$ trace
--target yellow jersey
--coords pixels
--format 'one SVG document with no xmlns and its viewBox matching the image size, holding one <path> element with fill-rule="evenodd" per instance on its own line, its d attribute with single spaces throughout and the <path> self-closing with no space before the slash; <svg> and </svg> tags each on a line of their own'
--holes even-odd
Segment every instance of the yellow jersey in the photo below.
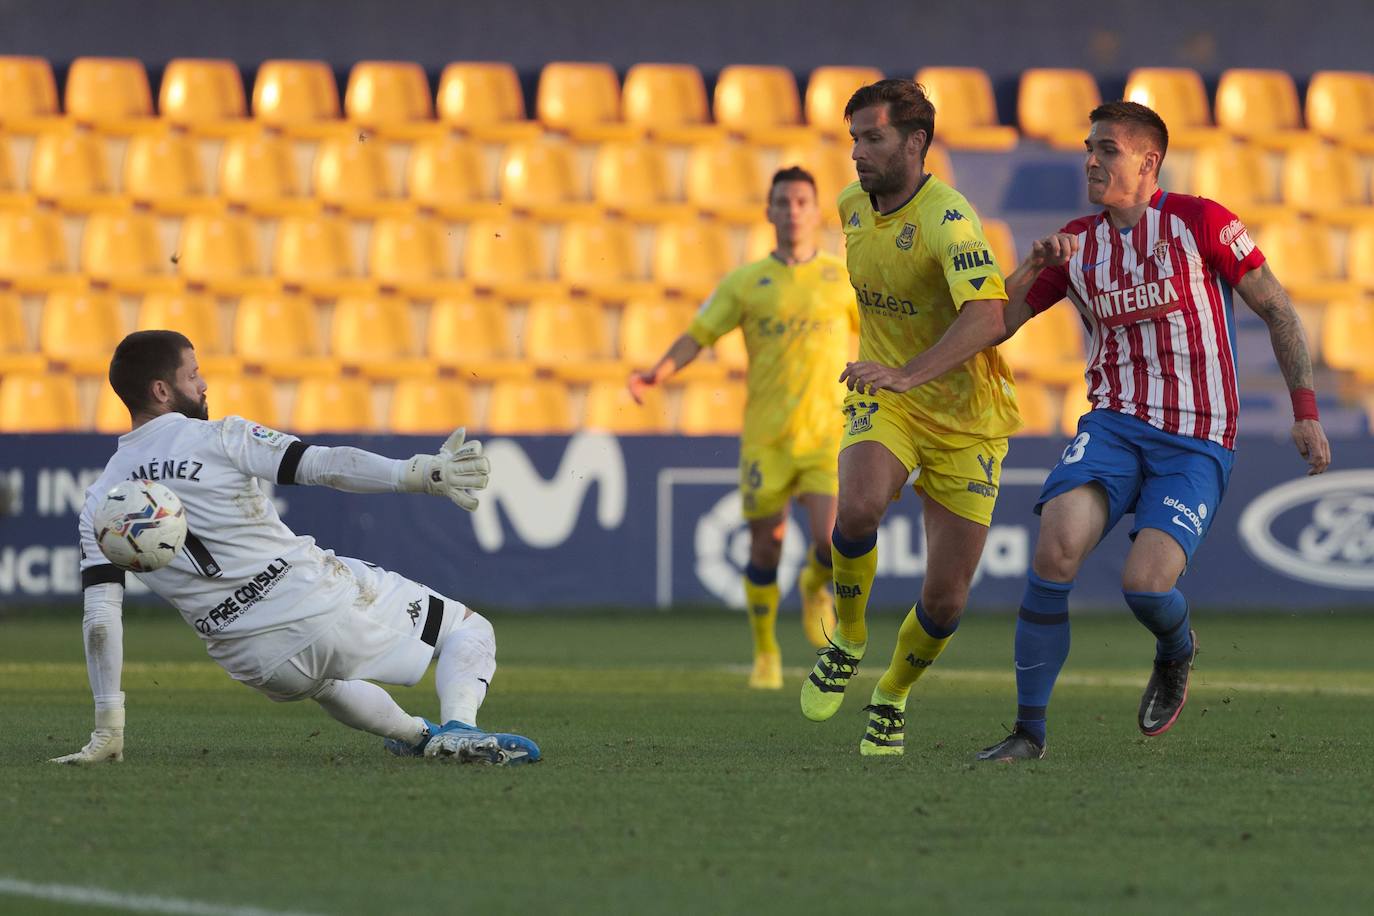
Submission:
<svg viewBox="0 0 1374 916">
<path fill-rule="evenodd" d="M 827 449 L 836 451 L 843 429 L 841 410 L 846 389 L 837 380 L 848 359 L 851 333 L 858 328 L 858 315 L 842 259 L 819 251 L 811 260 L 790 267 L 771 255 L 730 272 L 700 309 L 687 333 L 705 348 L 737 326 L 742 328 L 748 356 L 747 400 L 742 437 L 745 446 L 782 448 L 796 455 Z"/>
<path fill-rule="evenodd" d="M 856 181 L 841 192 L 838 203 L 845 238 L 847 267 L 860 314 L 860 358 L 899 368 L 943 337 L 965 302 L 977 299 L 1006 299 L 1004 282 L 977 215 L 962 194 L 933 176 L 928 176 L 911 200 L 893 212 L 881 215 Z M 902 394 L 882 390 L 866 399 L 913 416 L 917 426 L 942 448 L 962 448 L 980 440 L 1007 437 L 1021 427 L 1010 370 L 994 346 L 979 353 L 963 365 L 926 384 Z"/>
</svg>

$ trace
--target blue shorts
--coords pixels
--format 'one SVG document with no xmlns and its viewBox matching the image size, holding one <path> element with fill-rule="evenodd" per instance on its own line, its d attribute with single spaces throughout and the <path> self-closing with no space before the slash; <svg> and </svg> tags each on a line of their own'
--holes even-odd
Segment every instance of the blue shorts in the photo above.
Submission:
<svg viewBox="0 0 1374 916">
<path fill-rule="evenodd" d="M 1093 410 L 1079 420 L 1078 433 L 1046 480 L 1035 509 L 1037 515 L 1048 500 L 1088 483 L 1098 483 L 1107 493 L 1109 513 L 1104 536 L 1129 512 L 1135 515 L 1132 539 L 1145 527 L 1168 533 L 1180 544 L 1189 562 L 1213 521 L 1228 484 L 1235 453 L 1211 441 L 1164 432 L 1137 418 L 1114 411 Z"/>
</svg>

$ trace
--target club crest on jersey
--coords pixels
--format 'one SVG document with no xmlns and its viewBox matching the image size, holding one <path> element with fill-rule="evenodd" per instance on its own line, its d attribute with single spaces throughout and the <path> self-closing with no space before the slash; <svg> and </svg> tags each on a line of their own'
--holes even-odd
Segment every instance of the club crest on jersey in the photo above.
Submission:
<svg viewBox="0 0 1374 916">
<path fill-rule="evenodd" d="M 1168 261 L 1169 244 L 1167 240 L 1161 239 L 1155 243 L 1153 250 L 1153 256 L 1161 267 L 1165 266 Z"/>
<path fill-rule="evenodd" d="M 896 247 L 902 250 L 910 250 L 912 247 L 916 230 L 916 225 L 909 223 L 905 223 L 899 235 L 895 241 Z"/>
</svg>

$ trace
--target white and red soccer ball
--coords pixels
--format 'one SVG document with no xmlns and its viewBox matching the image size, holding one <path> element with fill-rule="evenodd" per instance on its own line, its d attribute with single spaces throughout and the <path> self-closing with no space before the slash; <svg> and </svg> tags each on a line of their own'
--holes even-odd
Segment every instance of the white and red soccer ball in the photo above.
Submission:
<svg viewBox="0 0 1374 916">
<path fill-rule="evenodd" d="M 117 485 L 104 495 L 94 512 L 93 521 L 96 542 L 107 559 L 120 568 L 137 572 L 149 572 L 167 567 L 185 543 L 188 530 L 183 503 L 170 489 L 159 483 L 141 480 L 128 480 Z"/>
</svg>

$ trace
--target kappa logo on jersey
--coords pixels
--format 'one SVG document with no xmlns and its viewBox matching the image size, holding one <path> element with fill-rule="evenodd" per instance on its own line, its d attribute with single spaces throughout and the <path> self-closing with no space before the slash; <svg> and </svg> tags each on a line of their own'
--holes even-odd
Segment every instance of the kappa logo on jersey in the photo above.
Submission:
<svg viewBox="0 0 1374 916">
<path fill-rule="evenodd" d="M 985 248 L 961 252 L 953 256 L 951 260 L 952 265 L 957 272 L 965 271 L 983 267 L 991 267 L 993 263 L 991 252 Z"/>
<path fill-rule="evenodd" d="M 212 608 L 207 615 L 194 621 L 199 633 L 208 634 L 218 630 L 231 623 L 274 589 L 284 575 L 289 572 L 292 564 L 280 557 L 273 561 L 262 571 L 256 574 L 245 584 Z"/>
<path fill-rule="evenodd" d="M 955 221 L 965 220 L 967 218 L 957 209 L 945 210 L 941 223 L 942 225 L 945 223 Z"/>
<path fill-rule="evenodd" d="M 875 402 L 858 402 L 845 407 L 844 411 L 850 420 L 849 435 L 856 435 L 871 429 L 871 417 L 879 408 L 879 404 Z"/>
<path fill-rule="evenodd" d="M 899 235 L 895 241 L 896 246 L 902 250 L 910 250 L 913 245 L 916 226 L 910 223 L 905 223 Z"/>
<path fill-rule="evenodd" d="M 1181 305 L 1182 301 L 1171 277 L 1158 280 L 1125 289 L 1102 292 L 1092 298 L 1090 304 L 1092 311 L 1107 327 L 1131 323 L 1169 311 Z"/>
<path fill-rule="evenodd" d="M 765 276 L 759 279 L 756 286 L 768 286 L 772 284 L 772 278 Z"/>
<path fill-rule="evenodd" d="M 407 607 L 407 613 L 413 624 L 418 622 L 420 614 L 420 607 L 421 603 L 419 598 L 410 602 Z"/>
<path fill-rule="evenodd" d="M 848 221 L 848 225 L 855 228 L 859 227 L 861 223 L 860 217 L 858 211 L 854 211 L 851 215 Z"/>
</svg>

